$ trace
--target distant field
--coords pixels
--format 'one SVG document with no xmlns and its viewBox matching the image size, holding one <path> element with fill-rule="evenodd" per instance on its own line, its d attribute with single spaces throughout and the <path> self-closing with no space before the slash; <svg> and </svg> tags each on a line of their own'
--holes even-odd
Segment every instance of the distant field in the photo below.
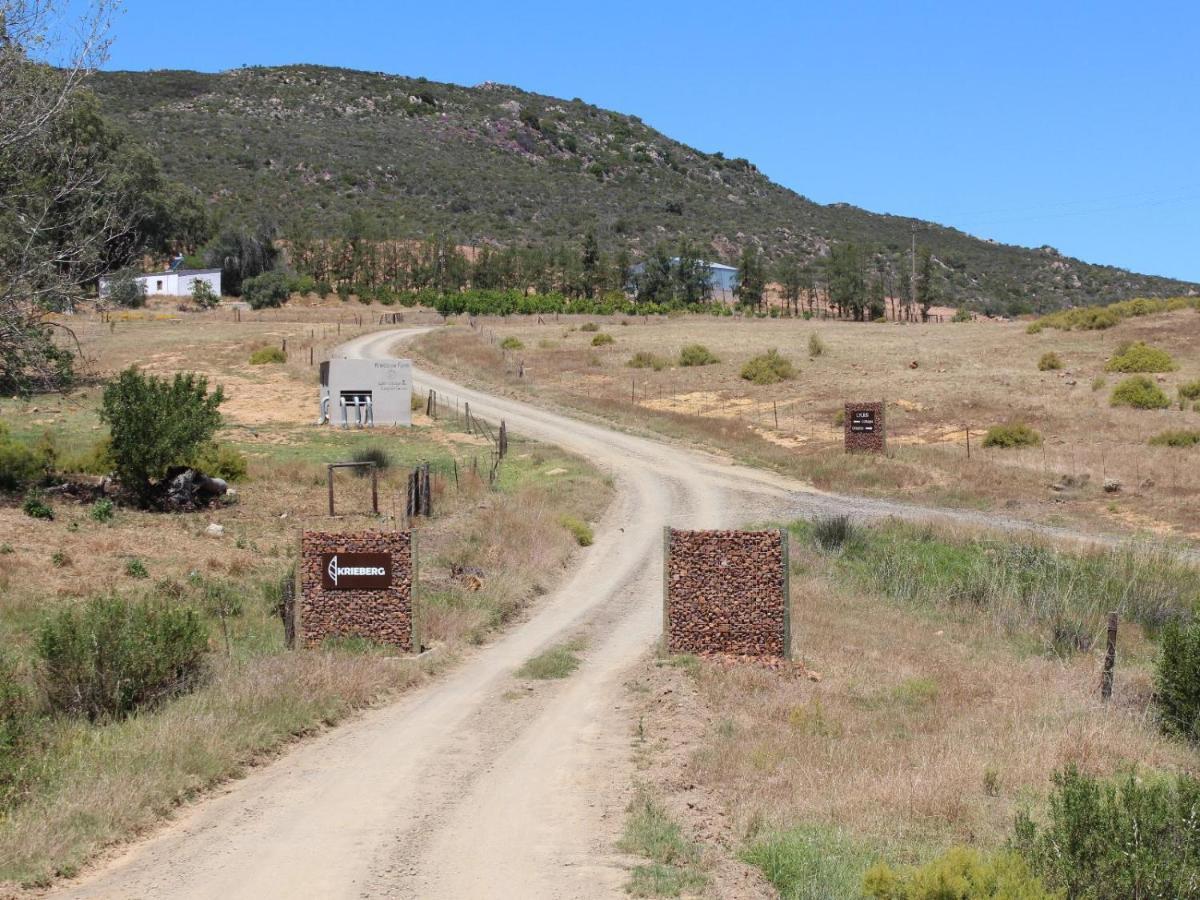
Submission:
<svg viewBox="0 0 1200 900">
<path fill-rule="evenodd" d="M 419 354 L 434 364 L 550 402 L 594 412 L 622 425 L 643 428 L 792 472 L 823 488 L 994 510 L 1047 523 L 1075 523 L 1112 531 L 1138 531 L 1190 539 L 1200 535 L 1200 474 L 1195 450 L 1147 445 L 1150 437 L 1166 430 L 1200 428 L 1200 412 L 1176 404 L 1176 387 L 1200 378 L 1200 362 L 1193 351 L 1200 339 L 1200 315 L 1190 309 L 1124 321 L 1109 330 L 1027 333 L 1025 323 L 868 324 L 814 320 L 598 317 L 480 320 L 475 331 L 460 322 L 419 341 Z M 1179 368 L 1155 378 L 1172 402 L 1169 409 L 1150 411 L 1110 407 L 1110 393 L 1123 376 L 1103 371 L 1121 342 L 1141 340 L 1169 351 Z M 887 399 L 889 458 L 847 457 L 841 453 L 842 431 L 838 417 L 845 400 Z M 738 375 L 748 359 L 773 347 L 796 366 L 794 379 L 758 387 Z M 1016 449 L 982 448 L 982 438 L 990 426 L 1021 421 L 1041 433 L 1042 445 Z M 713 365 L 681 367 L 678 358 L 682 346 L 699 343 L 721 360 Z M 1061 358 L 1062 369 L 1039 371 L 1039 359 L 1051 350 Z M 520 350 L 500 350 L 506 337 L 519 340 Z M 1102 490 L 1106 478 L 1121 482 L 1116 493 Z M 611 335 L 613 343 L 592 346 L 598 333 Z M 815 334 L 824 351 L 812 357 L 810 341 Z M 967 457 L 967 428 L 971 435 L 971 458 Z M 599 331 L 580 330 L 590 320 Z M 641 368 L 628 366 L 641 353 Z"/>
</svg>

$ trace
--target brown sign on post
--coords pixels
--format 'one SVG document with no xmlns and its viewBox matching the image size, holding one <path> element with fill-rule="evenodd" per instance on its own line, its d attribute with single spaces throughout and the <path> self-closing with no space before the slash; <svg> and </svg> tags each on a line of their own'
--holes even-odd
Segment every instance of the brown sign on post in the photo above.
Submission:
<svg viewBox="0 0 1200 900">
<path fill-rule="evenodd" d="M 787 534 L 781 529 L 762 531 L 679 531 L 664 528 L 664 634 L 667 653 L 726 653 L 747 656 L 791 657 Z"/>
<path fill-rule="evenodd" d="M 312 647 L 331 637 L 359 637 L 409 650 L 417 649 L 413 616 L 413 589 L 416 565 L 414 540 L 411 532 L 361 532 L 345 533 L 305 531 L 302 535 L 297 597 L 295 604 L 295 630 L 301 646 Z"/>
<path fill-rule="evenodd" d="M 882 453 L 886 452 L 885 405 L 883 401 L 862 403 L 846 403 L 844 415 L 844 430 L 845 448 L 847 452 L 865 451 Z"/>
</svg>

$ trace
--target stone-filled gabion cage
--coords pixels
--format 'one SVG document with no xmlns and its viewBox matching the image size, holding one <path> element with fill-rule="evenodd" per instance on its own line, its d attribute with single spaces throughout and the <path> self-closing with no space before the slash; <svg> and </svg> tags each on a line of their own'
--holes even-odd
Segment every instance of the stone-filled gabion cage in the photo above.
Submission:
<svg viewBox="0 0 1200 900">
<path fill-rule="evenodd" d="M 721 654 L 791 658 L 791 644 L 788 575 L 788 537 L 784 529 L 756 531 L 684 531 L 665 528 L 664 535 L 664 639 L 667 653 Z"/>
<path fill-rule="evenodd" d="M 885 405 L 883 401 L 846 403 L 844 414 L 844 431 L 845 451 L 850 452 L 865 452 L 886 453 L 886 436 Z"/>
<path fill-rule="evenodd" d="M 360 637 L 377 643 L 393 645 L 406 651 L 416 651 L 413 603 L 416 563 L 415 541 L 410 531 L 384 532 L 367 531 L 345 533 L 306 531 L 302 533 L 295 613 L 296 640 L 300 647 L 313 647 L 330 637 Z"/>
</svg>

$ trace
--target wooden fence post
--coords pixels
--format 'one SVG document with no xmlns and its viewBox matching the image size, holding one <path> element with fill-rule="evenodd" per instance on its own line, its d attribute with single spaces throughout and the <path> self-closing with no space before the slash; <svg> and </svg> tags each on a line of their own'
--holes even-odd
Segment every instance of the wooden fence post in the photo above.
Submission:
<svg viewBox="0 0 1200 900">
<path fill-rule="evenodd" d="M 1107 643 L 1101 681 L 1101 697 L 1103 701 L 1107 701 L 1111 698 L 1113 686 L 1115 659 L 1118 628 L 1118 614 L 1115 610 L 1108 613 L 1107 634 Z"/>
</svg>

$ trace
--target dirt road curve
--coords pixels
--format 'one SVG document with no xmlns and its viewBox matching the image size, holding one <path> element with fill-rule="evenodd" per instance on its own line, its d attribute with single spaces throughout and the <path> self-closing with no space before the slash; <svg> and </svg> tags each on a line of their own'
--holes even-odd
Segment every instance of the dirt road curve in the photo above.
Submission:
<svg viewBox="0 0 1200 900">
<path fill-rule="evenodd" d="M 622 675 L 651 647 L 661 628 L 661 526 L 683 527 L 720 527 L 847 506 L 861 514 L 956 518 L 965 514 L 915 510 L 901 505 L 836 499 L 806 491 L 775 476 L 457 386 L 442 378 L 416 373 L 417 386 L 436 388 L 442 400 L 467 399 L 474 413 L 579 453 L 613 473 L 617 497 L 574 573 L 526 622 L 474 655 L 453 672 L 389 705 L 305 744 L 187 812 L 162 831 L 83 879 L 61 886 L 61 896 L 139 898 L 405 897 L 410 898 L 590 898 L 623 896 L 624 867 L 614 850 L 631 776 L 628 765 L 631 736 Z M 548 646 L 581 633 L 589 640 L 583 665 L 570 678 L 514 693 L 513 669 Z M 384 357 L 408 331 L 375 332 L 344 346 L 347 355 Z"/>
</svg>

